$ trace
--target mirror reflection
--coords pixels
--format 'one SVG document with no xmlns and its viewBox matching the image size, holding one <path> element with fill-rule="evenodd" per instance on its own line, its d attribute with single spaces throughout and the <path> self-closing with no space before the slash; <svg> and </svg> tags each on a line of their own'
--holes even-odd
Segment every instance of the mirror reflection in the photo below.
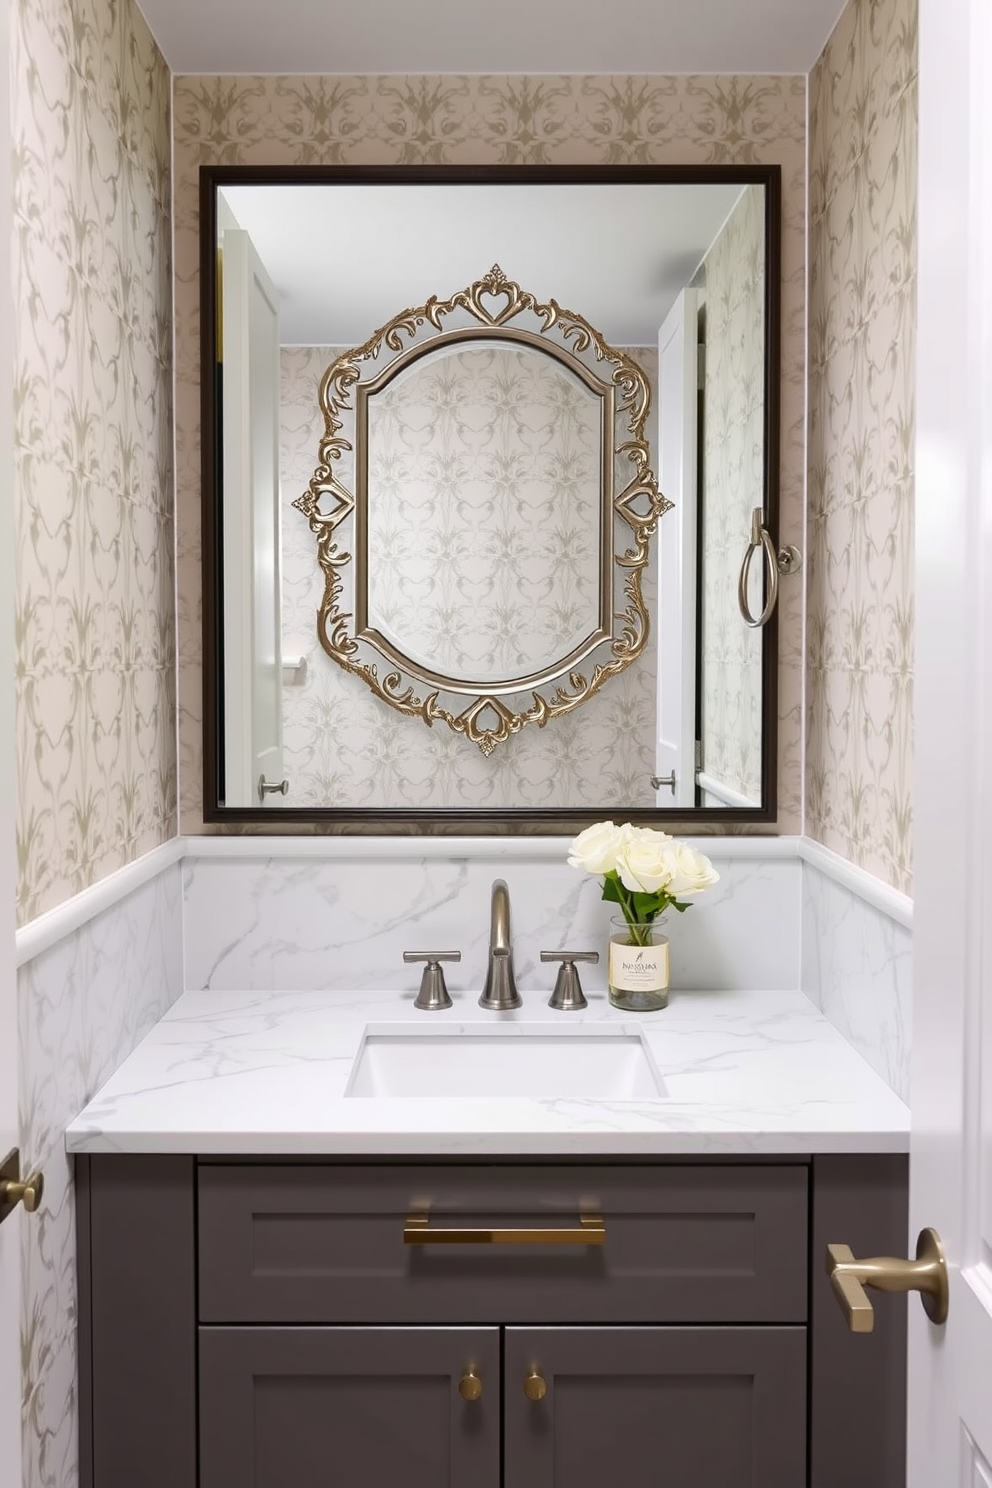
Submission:
<svg viewBox="0 0 992 1488">
<path fill-rule="evenodd" d="M 423 668 L 464 684 L 504 684 L 551 669 L 558 658 L 575 651 L 600 624 L 603 422 L 600 396 L 572 370 L 534 346 L 496 341 L 441 347 L 404 371 L 367 401 L 367 554 L 367 624 Z"/>
<path fill-rule="evenodd" d="M 217 200 L 218 246 L 222 260 L 223 635 L 222 802 L 227 805 L 408 811 L 637 810 L 761 807 L 763 639 L 738 616 L 736 586 L 754 507 L 765 504 L 766 369 L 765 186 L 718 183 L 686 185 L 222 185 Z M 404 716 L 331 660 L 316 633 L 326 582 L 307 523 L 293 506 L 309 487 L 325 432 L 320 390 L 329 368 L 349 349 L 363 346 L 401 310 L 470 283 L 494 260 L 539 299 L 572 309 L 638 365 L 651 389 L 647 460 L 671 509 L 661 518 L 642 579 L 649 634 L 636 660 L 573 711 L 512 735 L 488 756 L 463 735 Z M 348 490 L 367 480 L 367 511 L 354 550 L 364 583 L 354 618 L 423 669 L 494 694 L 581 646 L 600 610 L 602 567 L 597 517 L 604 434 L 592 401 L 573 376 L 549 376 L 529 349 L 466 343 L 427 363 L 414 362 L 368 401 L 367 447 L 340 450 L 333 475 Z M 752 609 L 762 605 L 760 566 L 754 564 Z M 285 796 L 263 788 L 287 780 Z"/>
</svg>

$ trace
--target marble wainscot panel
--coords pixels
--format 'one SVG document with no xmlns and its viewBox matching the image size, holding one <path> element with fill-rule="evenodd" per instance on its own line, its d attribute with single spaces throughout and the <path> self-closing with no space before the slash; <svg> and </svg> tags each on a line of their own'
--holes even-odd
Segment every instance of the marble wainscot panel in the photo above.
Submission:
<svg viewBox="0 0 992 1488">
<path fill-rule="evenodd" d="M 169 844 L 33 923 L 18 934 L 18 1004 L 20 1067 L 20 1144 L 23 1160 L 45 1173 L 43 1206 L 22 1229 L 23 1298 L 21 1322 L 24 1482 L 34 1488 L 72 1488 L 78 1482 L 76 1368 L 76 1263 L 74 1198 L 71 1163 L 64 1149 L 64 1131 L 69 1122 L 170 1007 L 182 989 L 182 913 L 180 843 Z M 95 899 L 100 906 L 90 918 L 83 918 Z"/>
<path fill-rule="evenodd" d="M 839 1031 L 903 1100 L 908 1102 L 912 1021 L 912 901 L 826 852 L 809 843 L 807 861 L 803 862 L 801 988 Z"/>
<path fill-rule="evenodd" d="M 416 986 L 416 969 L 402 964 L 403 950 L 459 949 L 463 960 L 448 970 L 451 988 L 480 989 L 484 978 L 489 932 L 491 882 L 501 876 L 509 883 L 516 980 L 524 995 L 552 989 L 554 968 L 540 963 L 540 950 L 596 949 L 605 954 L 611 908 L 600 900 L 600 879 L 566 866 L 568 838 L 535 841 L 513 840 L 336 839 L 329 842 L 188 839 L 184 875 L 187 988 L 263 990 L 349 989 L 398 991 Z M 793 838 L 700 842 L 722 877 L 684 916 L 669 915 L 673 986 L 688 989 L 796 989 L 799 963 L 801 867 Z M 605 962 L 583 969 L 583 983 L 590 988 L 605 988 Z"/>
</svg>

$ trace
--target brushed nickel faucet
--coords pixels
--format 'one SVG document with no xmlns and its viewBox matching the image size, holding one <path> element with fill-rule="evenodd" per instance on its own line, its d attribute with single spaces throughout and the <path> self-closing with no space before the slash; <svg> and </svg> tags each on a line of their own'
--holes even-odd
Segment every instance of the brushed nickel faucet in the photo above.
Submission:
<svg viewBox="0 0 992 1488">
<path fill-rule="evenodd" d="M 510 911 L 508 886 L 504 880 L 498 879 L 492 883 L 490 938 L 488 968 L 483 991 L 478 1003 L 481 1007 L 494 1010 L 507 1010 L 522 1007 L 522 1002 L 515 984 L 510 933 Z"/>
</svg>

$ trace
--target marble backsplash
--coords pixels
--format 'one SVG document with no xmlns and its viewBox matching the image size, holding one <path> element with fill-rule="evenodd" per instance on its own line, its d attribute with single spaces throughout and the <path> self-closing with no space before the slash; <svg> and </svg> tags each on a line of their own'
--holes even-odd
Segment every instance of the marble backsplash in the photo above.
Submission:
<svg viewBox="0 0 992 1488">
<path fill-rule="evenodd" d="M 566 865 L 566 839 L 544 839 L 523 851 L 459 855 L 456 845 L 446 843 L 443 855 L 411 845 L 401 853 L 383 844 L 375 853 L 342 843 L 332 855 L 325 846 L 319 856 L 288 844 L 276 853 L 272 843 L 208 844 L 200 856 L 201 840 L 190 839 L 184 869 L 187 988 L 302 990 L 314 988 L 417 989 L 418 971 L 402 963 L 403 950 L 459 949 L 463 961 L 447 970 L 451 988 L 482 988 L 489 936 L 491 883 L 499 876 L 509 883 L 516 978 L 524 997 L 550 994 L 555 969 L 540 962 L 540 950 L 605 949 L 612 907 L 601 902 L 598 879 Z M 799 964 L 801 866 L 792 843 L 784 843 L 788 855 L 766 841 L 761 849 L 722 854 L 704 844 L 721 878 L 684 916 L 669 915 L 673 987 L 795 989 Z M 605 987 L 604 961 L 582 969 L 587 987 Z"/>
</svg>

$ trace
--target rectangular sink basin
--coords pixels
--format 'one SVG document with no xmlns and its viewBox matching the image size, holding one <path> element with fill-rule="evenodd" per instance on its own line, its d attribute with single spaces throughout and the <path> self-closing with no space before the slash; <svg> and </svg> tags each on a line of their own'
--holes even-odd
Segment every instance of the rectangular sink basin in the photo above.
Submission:
<svg viewBox="0 0 992 1488">
<path fill-rule="evenodd" d="M 540 1099 L 613 1099 L 658 1098 L 667 1092 L 644 1040 L 638 1031 L 577 1030 L 565 1036 L 548 1031 L 543 1024 L 530 1029 L 519 1024 L 514 1031 L 481 1031 L 477 1033 L 430 1031 L 366 1031 L 346 1087 L 345 1096 L 392 1098 L 459 1097 L 510 1097 Z"/>
</svg>

